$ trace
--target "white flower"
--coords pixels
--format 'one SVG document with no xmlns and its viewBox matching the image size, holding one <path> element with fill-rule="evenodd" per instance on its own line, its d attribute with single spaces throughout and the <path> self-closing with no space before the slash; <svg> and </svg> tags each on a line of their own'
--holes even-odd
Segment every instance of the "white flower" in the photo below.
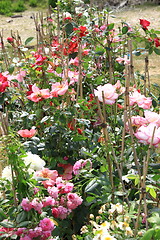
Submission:
<svg viewBox="0 0 160 240">
<path fill-rule="evenodd" d="M 38 155 L 34 154 L 33 154 L 30 152 L 28 152 L 26 157 L 23 158 L 24 162 L 26 166 L 29 165 L 29 168 L 36 171 L 42 170 L 45 165 L 46 164 L 44 160 L 41 159 Z"/>
<path fill-rule="evenodd" d="M 117 211 L 117 213 L 122 213 L 123 211 L 123 206 L 119 203 L 115 204 L 111 204 L 111 209 L 109 209 L 109 213 L 111 214 L 115 211 Z"/>
<path fill-rule="evenodd" d="M 126 227 L 125 231 L 125 235 L 129 236 L 133 236 L 133 232 L 131 228 L 130 227 Z"/>
<path fill-rule="evenodd" d="M 12 181 L 12 175 L 11 170 L 11 166 L 7 166 L 3 169 L 1 178 L 3 178 L 10 181 L 11 183 Z"/>
<path fill-rule="evenodd" d="M 119 228 L 122 230 L 126 230 L 129 226 L 130 225 L 126 222 L 119 222 Z"/>
</svg>

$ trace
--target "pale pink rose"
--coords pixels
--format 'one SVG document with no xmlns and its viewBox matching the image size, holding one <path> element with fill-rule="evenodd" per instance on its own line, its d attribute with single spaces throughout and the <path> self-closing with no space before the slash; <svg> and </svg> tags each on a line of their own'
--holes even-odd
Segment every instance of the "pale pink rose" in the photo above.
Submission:
<svg viewBox="0 0 160 240">
<path fill-rule="evenodd" d="M 52 187 L 55 185 L 55 181 L 50 179 L 48 180 L 42 181 L 42 183 L 45 188 Z"/>
<path fill-rule="evenodd" d="M 152 104 L 152 99 L 150 97 L 146 97 L 140 93 L 136 90 L 134 92 L 130 93 L 129 99 L 130 103 L 130 106 L 134 105 L 136 102 L 137 104 L 140 108 L 146 109 L 150 109 L 150 108 Z"/>
<path fill-rule="evenodd" d="M 146 126 L 146 125 L 148 122 L 146 119 L 140 116 L 132 116 L 131 119 L 131 123 L 134 128 L 135 125 L 138 129 L 140 126 Z M 129 126 L 127 125 L 129 125 L 127 121 L 126 126 L 126 130 L 129 131 Z"/>
<path fill-rule="evenodd" d="M 77 161 L 76 162 L 73 167 L 73 172 L 75 175 L 79 174 L 81 169 L 85 168 L 86 164 L 89 163 L 89 167 L 92 168 L 92 163 L 90 159 L 87 159 L 85 160 L 82 159 Z"/>
<path fill-rule="evenodd" d="M 125 87 L 122 86 L 119 80 L 118 80 L 114 86 L 119 94 L 121 94 L 125 92 Z"/>
<path fill-rule="evenodd" d="M 34 84 L 32 87 L 32 93 L 28 96 L 27 97 L 28 99 L 34 102 L 38 102 L 44 99 L 51 98 L 51 96 L 49 90 L 50 89 L 40 89 Z"/>
<path fill-rule="evenodd" d="M 156 123 L 160 128 L 160 114 L 154 112 L 148 111 L 146 111 L 144 112 L 145 118 L 148 122 L 149 123 Z"/>
<path fill-rule="evenodd" d="M 54 97 L 58 97 L 58 95 L 63 95 L 67 92 L 68 88 L 68 83 L 67 82 L 59 83 L 61 82 L 57 82 L 53 84 L 52 83 L 52 88 L 51 95 Z"/>
<path fill-rule="evenodd" d="M 47 168 L 43 168 L 42 170 L 37 172 L 36 175 L 37 176 L 44 178 L 48 178 L 54 181 L 55 183 L 57 176 L 58 178 L 58 174 L 57 170 L 51 170 Z"/>
<path fill-rule="evenodd" d="M 20 82 L 23 82 L 24 78 L 26 75 L 26 71 L 22 70 L 20 70 L 20 72 L 16 75 L 16 79 Z"/>
<path fill-rule="evenodd" d="M 150 144 L 151 143 L 154 127 L 155 129 L 156 127 L 154 136 L 153 141 L 153 145 L 156 147 L 158 147 L 158 145 L 160 142 L 160 127 L 157 127 L 157 125 L 153 123 L 151 123 L 147 126 L 141 126 L 134 135 L 139 139 L 139 142 L 144 143 L 146 145 Z"/>
<path fill-rule="evenodd" d="M 119 63 L 124 63 L 124 65 L 130 64 L 130 58 L 129 60 L 126 54 L 124 57 L 120 57 L 116 58 L 116 61 Z"/>
<path fill-rule="evenodd" d="M 31 203 L 33 208 L 39 213 L 43 212 L 42 211 L 43 205 L 41 201 L 40 202 L 38 198 L 34 198 Z"/>
<path fill-rule="evenodd" d="M 75 83 L 76 82 L 78 82 L 79 76 L 79 72 L 78 71 L 74 71 L 68 70 L 69 86 L 70 85 L 71 85 Z"/>
<path fill-rule="evenodd" d="M 102 91 L 104 94 L 104 101 L 105 103 L 110 105 L 114 104 L 116 99 L 118 98 L 118 93 L 117 95 L 115 86 L 112 86 L 114 85 L 107 83 L 109 84 L 104 84 L 106 85 L 102 86 L 101 85 L 97 87 L 97 90 L 94 90 L 95 96 L 97 96 L 100 102 L 103 102 L 103 98 Z"/>
<path fill-rule="evenodd" d="M 53 186 L 54 187 L 48 187 L 47 192 L 48 190 L 49 195 L 55 199 L 59 198 L 58 197 L 59 189 L 57 187 Z"/>
</svg>

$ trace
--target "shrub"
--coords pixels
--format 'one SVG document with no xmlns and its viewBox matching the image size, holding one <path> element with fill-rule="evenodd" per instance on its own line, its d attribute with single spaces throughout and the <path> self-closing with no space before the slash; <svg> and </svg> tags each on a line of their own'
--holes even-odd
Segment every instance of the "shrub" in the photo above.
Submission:
<svg viewBox="0 0 160 240">
<path fill-rule="evenodd" d="M 29 2 L 29 6 L 33 7 L 37 7 L 38 3 L 37 4 L 37 0 L 30 0 Z"/>
<path fill-rule="evenodd" d="M 55 0 L 48 0 L 48 5 L 54 8 L 58 5 L 56 3 L 58 2 Z"/>
<path fill-rule="evenodd" d="M 17 12 L 21 12 L 26 10 L 26 8 L 23 2 L 23 1 L 20 0 L 20 1 L 13 3 L 13 6 L 12 11 Z"/>
<path fill-rule="evenodd" d="M 10 0 L 8 1 L 0 1 L 0 14 L 6 15 L 10 15 L 12 11 L 11 2 Z"/>
</svg>

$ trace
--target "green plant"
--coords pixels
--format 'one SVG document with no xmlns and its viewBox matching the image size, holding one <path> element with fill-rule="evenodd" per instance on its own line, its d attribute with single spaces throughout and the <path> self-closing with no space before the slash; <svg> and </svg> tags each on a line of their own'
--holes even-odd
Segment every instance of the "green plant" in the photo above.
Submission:
<svg viewBox="0 0 160 240">
<path fill-rule="evenodd" d="M 12 11 L 17 12 L 21 12 L 26 10 L 26 8 L 23 1 L 21 0 L 18 1 L 13 3 L 12 7 Z"/>
<path fill-rule="evenodd" d="M 3 0 L 1 1 L 0 2 L 0 14 L 5 15 L 10 15 L 12 11 L 11 2 L 10 0 L 8 1 Z"/>
<path fill-rule="evenodd" d="M 48 0 L 48 5 L 54 8 L 57 6 L 57 0 Z"/>
<path fill-rule="evenodd" d="M 37 7 L 38 3 L 37 0 L 29 0 L 29 6 L 33 7 Z"/>
</svg>

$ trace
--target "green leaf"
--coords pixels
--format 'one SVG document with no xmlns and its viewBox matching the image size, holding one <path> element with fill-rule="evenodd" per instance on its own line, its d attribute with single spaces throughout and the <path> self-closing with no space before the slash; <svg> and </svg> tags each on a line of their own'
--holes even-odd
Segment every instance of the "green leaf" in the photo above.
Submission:
<svg viewBox="0 0 160 240">
<path fill-rule="evenodd" d="M 47 116 L 43 117 L 41 121 L 40 122 L 40 123 L 44 123 L 45 122 L 49 119 L 50 119 L 50 116 Z"/>
<path fill-rule="evenodd" d="M 14 66 L 10 66 L 8 69 L 8 70 L 11 75 L 14 71 Z"/>
<path fill-rule="evenodd" d="M 13 235 L 12 234 L 11 239 L 17 239 L 18 236 L 17 235 Z"/>
<path fill-rule="evenodd" d="M 0 222 L 0 225 L 6 228 L 14 228 L 14 224 L 10 222 Z"/>
<path fill-rule="evenodd" d="M 30 37 L 25 40 L 25 45 L 26 45 L 31 42 L 34 38 L 35 37 Z"/>
<path fill-rule="evenodd" d="M 152 188 L 149 190 L 150 195 L 154 198 L 156 198 L 157 195 L 155 190 Z"/>
<path fill-rule="evenodd" d="M 91 240 L 94 239 L 90 236 L 85 236 L 84 240 Z"/>
<path fill-rule="evenodd" d="M 107 30 L 112 30 L 114 27 L 114 23 L 112 23 L 107 26 Z"/>
<path fill-rule="evenodd" d="M 68 37 L 73 31 L 73 27 L 72 23 L 69 23 L 65 25 L 65 30 Z"/>
<path fill-rule="evenodd" d="M 85 191 L 86 192 L 90 192 L 94 190 L 99 184 L 97 180 L 98 179 L 94 179 L 92 180 L 90 181 L 92 182 L 88 182 L 90 183 L 86 186 Z"/>
<path fill-rule="evenodd" d="M 93 201 L 94 199 L 95 201 L 95 197 L 90 196 L 86 198 L 86 201 L 89 203 Z"/>
<path fill-rule="evenodd" d="M 23 222 L 26 218 L 27 217 L 27 213 L 24 211 L 22 212 L 17 215 L 16 222 L 19 223 Z"/>
<path fill-rule="evenodd" d="M 154 52 L 158 55 L 160 55 L 160 49 L 156 48 L 154 48 Z"/>
<path fill-rule="evenodd" d="M 7 219 L 7 216 L 4 212 L 2 208 L 0 208 L 0 217 L 2 217 L 1 221 L 3 219 Z"/>
<path fill-rule="evenodd" d="M 49 179 L 47 178 L 39 177 L 35 179 L 38 181 L 45 181 Z"/>
<path fill-rule="evenodd" d="M 10 235 L 6 234 L 4 234 L 0 236 L 0 239 L 4 239 L 2 240 L 6 239 L 8 239 L 6 238 Z"/>
<path fill-rule="evenodd" d="M 100 170 L 102 173 L 107 171 L 107 167 L 106 166 L 102 166 L 101 165 Z"/>
<path fill-rule="evenodd" d="M 122 29 L 122 34 L 126 34 L 128 31 L 128 26 L 124 26 Z"/>
<path fill-rule="evenodd" d="M 149 48 L 149 54 L 152 54 L 153 52 L 153 48 L 151 48 L 153 47 Z"/>
<path fill-rule="evenodd" d="M 17 228 L 21 227 L 25 227 L 32 223 L 31 221 L 26 221 L 22 222 L 16 226 Z"/>
<path fill-rule="evenodd" d="M 153 223 L 157 225 L 160 225 L 160 218 L 159 213 L 155 212 L 156 213 L 153 213 L 152 217 L 148 218 L 148 221 L 151 223 Z"/>
<path fill-rule="evenodd" d="M 144 235 L 141 239 L 142 240 L 150 240 L 152 237 L 154 233 L 154 229 L 149 229 Z"/>
<path fill-rule="evenodd" d="M 140 56 L 141 54 L 141 52 L 139 51 L 135 51 L 134 54 L 136 56 Z"/>
<path fill-rule="evenodd" d="M 125 192 L 117 191 L 113 193 L 118 196 L 123 196 L 127 194 Z"/>
<path fill-rule="evenodd" d="M 57 67 L 56 70 L 57 73 L 60 74 L 61 74 L 63 70 L 62 69 L 61 67 Z"/>
</svg>

